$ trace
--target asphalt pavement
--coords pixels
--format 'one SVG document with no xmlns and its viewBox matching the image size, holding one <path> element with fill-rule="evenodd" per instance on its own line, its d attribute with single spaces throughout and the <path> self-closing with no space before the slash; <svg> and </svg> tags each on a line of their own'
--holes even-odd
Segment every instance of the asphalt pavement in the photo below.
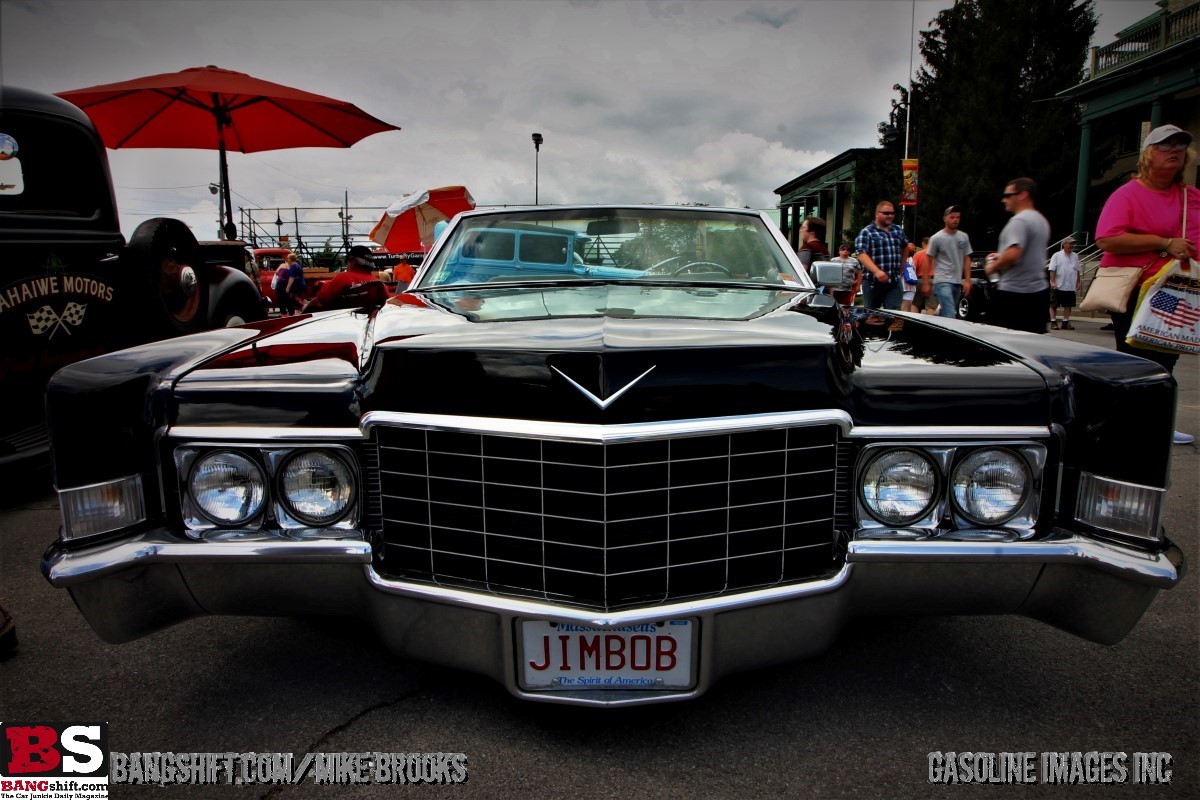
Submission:
<svg viewBox="0 0 1200 800">
<path fill-rule="evenodd" d="M 17 657 L 0 664 L 0 719 L 65 723 L 109 722 L 110 749 L 119 752 L 365 752 L 464 752 L 470 780 L 455 786 L 117 786 L 112 797 L 201 798 L 427 797 L 851 797 L 855 798 L 1010 797 L 1199 797 L 1200 580 L 1193 574 L 1175 589 L 1160 594 L 1133 633 L 1114 647 L 1095 645 L 1032 620 L 1009 617 L 891 617 L 856 621 L 822 657 L 725 679 L 697 701 L 622 710 L 563 708 L 516 701 L 489 679 L 393 657 L 364 624 L 312 619 L 216 618 L 193 620 L 126 645 L 106 645 L 91 632 L 65 592 L 51 588 L 38 572 L 39 557 L 58 532 L 58 509 L 44 473 L 9 477 L 0 518 L 0 601 L 16 615 L 21 644 Z M 930 786 L 927 754 L 934 752 L 1166 752 L 1172 756 L 1171 785 Z M 1200 448 L 1176 445 L 1164 524 L 1194 566 L 1196 560 Z M 1180 359 L 1177 428 L 1200 435 L 1200 358 Z M 1100 330 L 1101 321 L 1076 320 L 1076 330 L 1048 334 L 1112 348 L 1111 334 Z"/>
</svg>

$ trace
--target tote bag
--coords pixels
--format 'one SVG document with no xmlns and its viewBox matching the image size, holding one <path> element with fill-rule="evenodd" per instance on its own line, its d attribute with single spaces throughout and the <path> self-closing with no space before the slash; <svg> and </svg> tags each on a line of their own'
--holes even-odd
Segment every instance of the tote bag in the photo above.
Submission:
<svg viewBox="0 0 1200 800">
<path fill-rule="evenodd" d="M 1078 309 L 1082 312 L 1125 312 L 1132 289 L 1142 271 L 1142 267 L 1100 267 Z"/>
<path fill-rule="evenodd" d="M 1172 259 L 1151 279 L 1144 283 L 1138 297 L 1138 303 L 1126 341 L 1132 347 L 1175 353 L 1200 354 L 1200 277 L 1200 263 L 1189 259 Z"/>
</svg>

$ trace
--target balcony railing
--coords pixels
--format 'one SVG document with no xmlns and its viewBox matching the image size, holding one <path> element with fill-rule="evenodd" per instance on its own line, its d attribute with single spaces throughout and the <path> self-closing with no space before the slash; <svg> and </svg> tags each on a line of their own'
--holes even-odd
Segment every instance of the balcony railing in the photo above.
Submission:
<svg viewBox="0 0 1200 800">
<path fill-rule="evenodd" d="M 1133 61 L 1163 50 L 1172 45 L 1200 35 L 1200 3 L 1196 3 L 1175 12 L 1164 15 L 1106 46 L 1092 49 L 1090 74 L 1093 79 Z"/>
</svg>

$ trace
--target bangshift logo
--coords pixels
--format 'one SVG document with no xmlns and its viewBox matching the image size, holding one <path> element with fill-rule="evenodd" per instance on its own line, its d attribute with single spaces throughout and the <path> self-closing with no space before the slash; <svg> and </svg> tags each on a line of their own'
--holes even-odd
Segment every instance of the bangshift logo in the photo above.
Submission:
<svg viewBox="0 0 1200 800">
<path fill-rule="evenodd" d="M 29 797 L 31 792 L 57 792 L 70 797 L 106 797 L 109 771 L 107 723 L 63 725 L 0 723 L 0 799 Z"/>
</svg>

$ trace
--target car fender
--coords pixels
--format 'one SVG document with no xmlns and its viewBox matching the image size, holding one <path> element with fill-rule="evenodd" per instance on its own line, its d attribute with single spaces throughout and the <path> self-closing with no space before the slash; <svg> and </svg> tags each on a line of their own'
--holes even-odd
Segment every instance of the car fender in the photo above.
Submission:
<svg viewBox="0 0 1200 800">
<path fill-rule="evenodd" d="M 60 369 L 50 380 L 46 394 L 47 419 L 54 445 L 52 452 L 55 484 L 60 489 L 140 474 L 148 481 L 155 480 L 153 471 L 147 472 L 145 467 L 158 461 L 153 445 L 156 431 L 168 423 L 169 396 L 176 380 L 193 366 L 264 333 L 252 327 L 219 329 L 146 344 L 114 354 L 84 360 Z M 147 496 L 153 495 L 148 485 Z"/>
</svg>

